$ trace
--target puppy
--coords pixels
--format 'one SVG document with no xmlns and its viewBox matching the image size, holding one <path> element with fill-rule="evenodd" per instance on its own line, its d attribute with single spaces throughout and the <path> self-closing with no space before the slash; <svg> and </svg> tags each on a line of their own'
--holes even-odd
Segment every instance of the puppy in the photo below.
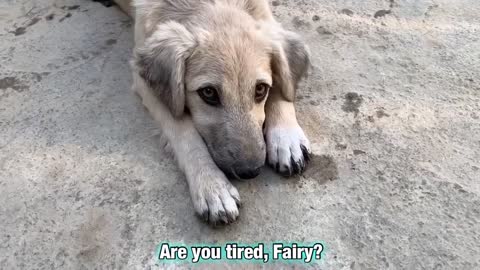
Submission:
<svg viewBox="0 0 480 270">
<path fill-rule="evenodd" d="M 135 14 L 135 46 L 132 64 L 134 81 L 133 90 L 138 94 L 167 139 L 181 169 L 185 173 L 195 211 L 207 221 L 213 224 L 234 222 L 239 214 L 240 195 L 226 177 L 246 179 L 257 177 L 266 160 L 274 170 L 286 176 L 302 173 L 309 159 L 310 144 L 296 118 L 294 104 L 295 94 L 298 83 L 306 74 L 310 65 L 308 49 L 296 34 L 283 29 L 273 18 L 267 0 L 134 0 Z"/>
</svg>

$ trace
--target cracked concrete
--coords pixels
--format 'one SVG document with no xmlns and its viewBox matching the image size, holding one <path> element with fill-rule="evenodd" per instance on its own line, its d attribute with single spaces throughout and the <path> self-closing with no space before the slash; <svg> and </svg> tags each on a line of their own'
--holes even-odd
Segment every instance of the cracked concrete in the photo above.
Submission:
<svg viewBox="0 0 480 270">
<path fill-rule="evenodd" d="M 284 179 L 265 169 L 257 180 L 236 183 L 244 202 L 239 222 L 226 227 L 210 228 L 195 217 L 184 178 L 158 141 L 154 124 L 130 89 L 131 80 L 128 62 L 132 47 L 132 24 L 128 17 L 115 7 L 107 8 L 96 2 L 53 0 L 5 0 L 0 5 L 0 269 L 157 269 L 152 258 L 156 245 L 162 241 L 193 243 L 204 242 L 323 241 L 328 247 L 320 267 L 326 269 L 480 269 L 480 73 L 480 3 L 476 0 L 363 1 L 271 0 L 275 15 L 286 27 L 300 33 L 308 43 L 312 52 L 313 71 L 298 93 L 298 117 L 313 143 L 315 158 L 303 177 Z"/>
</svg>

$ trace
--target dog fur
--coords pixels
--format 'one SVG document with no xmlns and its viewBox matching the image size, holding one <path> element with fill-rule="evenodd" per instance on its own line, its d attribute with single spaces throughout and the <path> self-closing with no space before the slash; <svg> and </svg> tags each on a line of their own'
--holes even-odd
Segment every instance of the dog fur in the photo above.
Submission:
<svg viewBox="0 0 480 270">
<path fill-rule="evenodd" d="M 133 90 L 139 95 L 169 143 L 181 169 L 185 173 L 195 211 L 211 224 L 234 222 L 239 214 L 240 197 L 237 190 L 226 177 L 249 178 L 256 176 L 266 160 L 278 172 L 287 176 L 302 173 L 309 159 L 310 144 L 296 118 L 294 104 L 296 88 L 299 82 L 306 74 L 310 65 L 307 47 L 296 34 L 285 30 L 273 18 L 267 0 L 135 0 L 135 45 L 133 61 Z M 218 93 L 218 103 L 209 104 L 198 94 L 206 88 L 210 89 L 205 93 Z M 264 100 L 257 98 L 257 89 L 270 89 Z"/>
</svg>

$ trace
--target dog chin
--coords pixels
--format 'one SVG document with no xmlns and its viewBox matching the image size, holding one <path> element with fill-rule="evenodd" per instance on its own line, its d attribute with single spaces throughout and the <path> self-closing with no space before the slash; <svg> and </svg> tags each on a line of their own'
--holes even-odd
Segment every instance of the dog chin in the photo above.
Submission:
<svg viewBox="0 0 480 270">
<path fill-rule="evenodd" d="M 233 168 L 229 169 L 221 169 L 227 177 L 227 178 L 231 179 L 242 180 L 250 180 L 248 179 L 243 179 L 238 176 L 233 169 Z"/>
<path fill-rule="evenodd" d="M 263 165 L 254 170 L 253 170 L 248 173 L 239 173 L 235 171 L 234 167 L 223 167 L 219 166 L 219 167 L 226 176 L 230 179 L 235 179 L 243 181 L 247 181 L 252 179 L 256 177 L 260 174 L 261 170 L 264 166 L 264 163 Z"/>
</svg>

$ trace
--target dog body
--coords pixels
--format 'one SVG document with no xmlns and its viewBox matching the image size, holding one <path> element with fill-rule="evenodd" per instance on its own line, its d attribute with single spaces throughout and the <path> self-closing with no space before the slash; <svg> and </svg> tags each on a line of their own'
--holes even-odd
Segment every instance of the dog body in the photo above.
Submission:
<svg viewBox="0 0 480 270">
<path fill-rule="evenodd" d="M 308 49 L 294 33 L 285 30 L 274 20 L 266 0 L 135 0 L 135 47 L 133 65 L 133 89 L 142 99 L 145 106 L 159 125 L 187 179 L 195 211 L 211 223 L 234 221 L 239 216 L 238 206 L 241 200 L 238 192 L 225 175 L 238 178 L 252 178 L 258 175 L 266 159 L 275 170 L 285 175 L 300 174 L 305 167 L 310 150 L 309 142 L 297 122 L 293 103 L 298 82 L 307 72 L 309 65 Z"/>
</svg>

